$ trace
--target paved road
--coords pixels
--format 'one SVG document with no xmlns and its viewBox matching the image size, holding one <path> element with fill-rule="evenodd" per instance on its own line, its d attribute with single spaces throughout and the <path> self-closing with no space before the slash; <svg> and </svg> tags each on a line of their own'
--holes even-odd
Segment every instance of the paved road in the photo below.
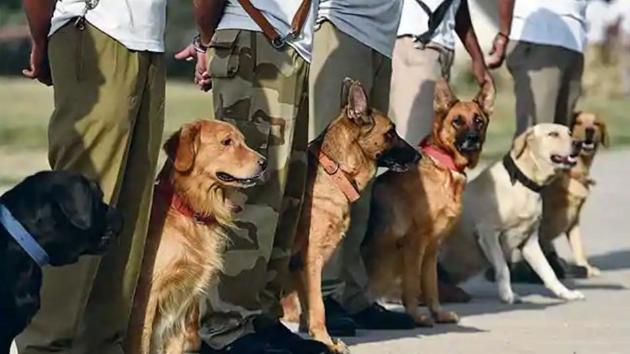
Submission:
<svg viewBox="0 0 630 354">
<path fill-rule="evenodd" d="M 582 290 L 588 298 L 584 301 L 564 303 L 550 297 L 550 293 L 541 286 L 516 285 L 515 290 L 524 297 L 525 303 L 511 306 L 498 303 L 494 285 L 477 278 L 463 286 L 475 296 L 473 303 L 448 307 L 458 312 L 463 318 L 460 324 L 437 326 L 432 329 L 421 329 L 414 331 L 363 331 L 357 337 L 344 339 L 351 347 L 352 354 L 389 354 L 452 353 L 481 354 L 507 353 L 568 354 L 620 354 L 630 353 L 630 190 L 630 150 L 604 153 L 595 160 L 593 175 L 597 183 L 584 211 L 582 224 L 586 245 L 595 264 L 604 270 L 604 274 L 597 279 L 571 282 L 571 286 Z M 562 254 L 568 256 L 569 252 L 565 240 L 559 240 L 558 245 Z"/>
</svg>

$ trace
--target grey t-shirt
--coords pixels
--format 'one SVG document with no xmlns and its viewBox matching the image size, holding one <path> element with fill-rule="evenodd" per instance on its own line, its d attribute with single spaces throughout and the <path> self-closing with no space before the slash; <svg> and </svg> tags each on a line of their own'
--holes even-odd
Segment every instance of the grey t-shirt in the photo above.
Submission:
<svg viewBox="0 0 630 354">
<path fill-rule="evenodd" d="M 402 0 L 319 0 L 319 9 L 317 19 L 318 23 L 328 19 L 336 28 L 364 44 L 390 58 L 391 58 L 402 9 Z"/>
</svg>

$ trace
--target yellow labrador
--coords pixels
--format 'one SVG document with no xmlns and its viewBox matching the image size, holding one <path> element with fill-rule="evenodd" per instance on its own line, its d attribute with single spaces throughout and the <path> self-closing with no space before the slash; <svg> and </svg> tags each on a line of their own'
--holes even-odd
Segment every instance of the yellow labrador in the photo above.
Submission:
<svg viewBox="0 0 630 354">
<path fill-rule="evenodd" d="M 468 185 L 464 194 L 463 211 L 461 221 L 452 234 L 446 238 L 441 257 L 441 264 L 454 282 L 461 282 L 481 272 L 490 265 L 494 267 L 499 296 L 503 302 L 512 303 L 520 301 L 519 297 L 513 292 L 510 282 L 510 274 L 506 258 L 515 250 L 520 248 L 525 259 L 543 281 L 546 287 L 558 297 L 567 300 L 584 299 L 582 292 L 567 289 L 557 278 L 548 262 L 544 256 L 539 244 L 538 231 L 542 214 L 542 198 L 540 194 L 543 187 L 549 184 L 560 171 L 568 169 L 575 165 L 580 145 L 573 142 L 568 127 L 556 124 L 543 123 L 532 127 L 515 139 L 511 150 L 502 160 L 490 166 Z"/>
</svg>

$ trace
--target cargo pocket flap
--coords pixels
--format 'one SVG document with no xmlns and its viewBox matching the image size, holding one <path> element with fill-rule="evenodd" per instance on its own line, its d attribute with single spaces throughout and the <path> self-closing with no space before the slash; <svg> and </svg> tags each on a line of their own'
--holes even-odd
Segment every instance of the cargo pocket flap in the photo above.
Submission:
<svg viewBox="0 0 630 354">
<path fill-rule="evenodd" d="M 239 67 L 239 54 L 236 46 L 240 30 L 220 30 L 215 33 L 209 46 L 210 48 L 208 53 L 209 57 L 209 72 L 212 77 L 223 78 L 235 77 Z"/>
</svg>

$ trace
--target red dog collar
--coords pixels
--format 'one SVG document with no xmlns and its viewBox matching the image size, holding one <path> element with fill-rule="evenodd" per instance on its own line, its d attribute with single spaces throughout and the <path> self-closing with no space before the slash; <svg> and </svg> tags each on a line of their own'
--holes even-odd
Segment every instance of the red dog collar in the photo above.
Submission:
<svg viewBox="0 0 630 354">
<path fill-rule="evenodd" d="M 159 178 L 155 186 L 155 192 L 158 193 L 170 204 L 169 207 L 184 216 L 192 219 L 197 223 L 207 225 L 214 223 L 216 220 L 213 216 L 199 213 L 192 209 L 185 199 L 175 192 L 174 188 L 167 182 Z"/>
<path fill-rule="evenodd" d="M 463 168 L 459 168 L 456 164 L 453 156 L 449 153 L 429 142 L 429 136 L 428 136 L 422 140 L 419 145 L 421 152 L 431 157 L 431 158 L 450 170 L 461 173 L 465 172 Z"/>
</svg>

